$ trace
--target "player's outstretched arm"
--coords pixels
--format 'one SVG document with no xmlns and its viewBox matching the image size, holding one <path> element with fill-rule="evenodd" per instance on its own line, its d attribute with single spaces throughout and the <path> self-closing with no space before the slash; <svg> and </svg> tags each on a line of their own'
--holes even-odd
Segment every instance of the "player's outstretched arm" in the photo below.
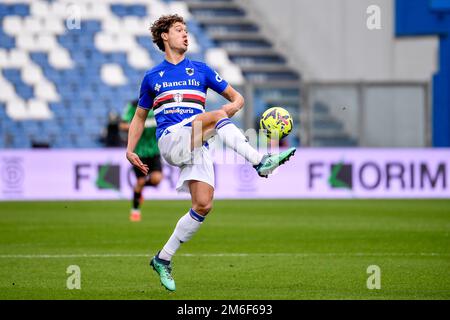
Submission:
<svg viewBox="0 0 450 320">
<path fill-rule="evenodd" d="M 226 99 L 231 102 L 222 106 L 222 108 L 227 114 L 229 118 L 230 118 L 235 115 L 238 111 L 242 109 L 244 105 L 244 100 L 243 96 L 230 85 L 228 85 L 225 90 L 220 94 Z"/>
<path fill-rule="evenodd" d="M 145 123 L 149 110 L 141 108 L 137 108 L 134 116 L 131 122 L 128 135 L 128 142 L 126 156 L 130 163 L 135 166 L 139 168 L 144 174 L 148 174 L 148 166 L 142 163 L 139 157 L 134 151 L 139 140 L 142 134 L 144 129 Z"/>
</svg>

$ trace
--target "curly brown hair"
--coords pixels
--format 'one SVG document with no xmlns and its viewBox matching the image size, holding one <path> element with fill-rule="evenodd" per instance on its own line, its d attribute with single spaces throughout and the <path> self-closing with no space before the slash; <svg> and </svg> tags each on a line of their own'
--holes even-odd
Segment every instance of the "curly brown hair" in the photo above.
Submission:
<svg viewBox="0 0 450 320">
<path fill-rule="evenodd" d="M 184 18 L 176 14 L 171 15 L 164 15 L 157 19 L 152 25 L 150 29 L 152 36 L 153 41 L 158 47 L 161 51 L 165 52 L 164 43 L 162 37 L 162 33 L 167 33 L 172 25 L 178 22 L 185 24 Z"/>
</svg>

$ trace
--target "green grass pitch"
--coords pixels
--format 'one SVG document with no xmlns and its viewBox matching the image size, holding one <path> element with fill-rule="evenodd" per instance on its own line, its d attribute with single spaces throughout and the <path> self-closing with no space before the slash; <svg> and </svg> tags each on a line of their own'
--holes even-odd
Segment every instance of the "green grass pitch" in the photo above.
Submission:
<svg viewBox="0 0 450 320">
<path fill-rule="evenodd" d="M 143 220 L 139 223 L 128 222 L 129 201 L 61 202 L 0 202 L 0 299 L 271 299 L 450 299 L 450 200 L 243 200 L 216 201 L 213 211 L 191 241 L 183 245 L 174 259 L 174 276 L 177 286 L 176 293 L 167 292 L 160 284 L 158 277 L 148 265 L 149 259 L 167 240 L 180 216 L 189 210 L 190 203 L 186 201 L 146 201 L 143 207 Z M 66 283 L 69 275 L 66 271 L 69 265 L 78 265 L 81 271 L 81 289 L 67 290 Z M 371 265 L 379 266 L 381 273 L 381 288 L 369 290 L 366 281 L 371 275 L 366 270 Z"/>
</svg>

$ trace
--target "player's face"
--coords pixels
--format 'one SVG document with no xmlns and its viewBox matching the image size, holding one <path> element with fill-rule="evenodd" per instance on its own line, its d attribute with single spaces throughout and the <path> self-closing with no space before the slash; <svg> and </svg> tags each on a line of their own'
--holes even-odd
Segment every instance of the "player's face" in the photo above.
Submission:
<svg viewBox="0 0 450 320">
<path fill-rule="evenodd" d="M 168 33 L 168 42 L 169 46 L 172 50 L 176 50 L 181 52 L 183 53 L 187 51 L 188 47 L 188 32 L 186 27 L 187 26 L 180 22 L 178 22 L 171 26 Z"/>
</svg>

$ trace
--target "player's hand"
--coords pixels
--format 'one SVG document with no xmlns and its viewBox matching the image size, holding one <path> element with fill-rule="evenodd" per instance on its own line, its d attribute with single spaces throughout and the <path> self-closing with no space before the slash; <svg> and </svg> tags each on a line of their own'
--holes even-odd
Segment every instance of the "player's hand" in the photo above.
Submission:
<svg viewBox="0 0 450 320">
<path fill-rule="evenodd" d="M 141 161 L 139 157 L 136 153 L 128 152 L 127 152 L 126 156 L 128 160 L 132 165 L 137 167 L 140 170 L 146 175 L 148 174 L 148 170 L 149 170 L 148 166 Z"/>
</svg>

